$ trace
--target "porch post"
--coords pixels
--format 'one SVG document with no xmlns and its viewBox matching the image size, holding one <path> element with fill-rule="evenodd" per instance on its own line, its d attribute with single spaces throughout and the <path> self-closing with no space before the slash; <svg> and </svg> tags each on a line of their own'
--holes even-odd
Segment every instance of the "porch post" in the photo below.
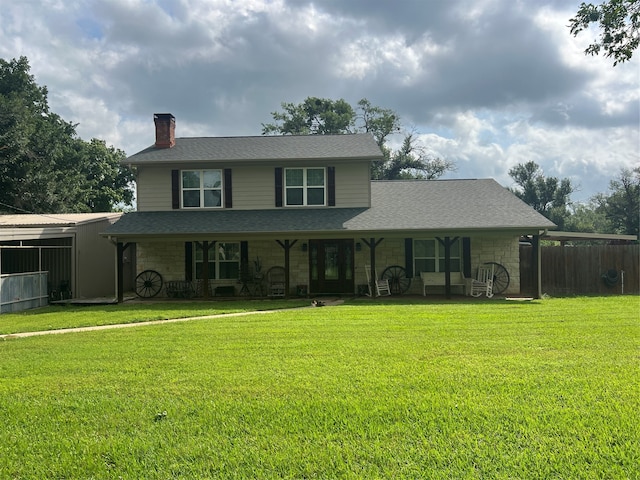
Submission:
<svg viewBox="0 0 640 480">
<path fill-rule="evenodd" d="M 209 242 L 205 240 L 202 243 L 203 259 L 202 272 L 203 280 L 202 278 L 203 286 L 203 297 L 205 300 L 209 299 Z"/>
<path fill-rule="evenodd" d="M 375 253 L 376 251 L 376 247 L 385 239 L 381 238 L 377 240 L 373 237 L 368 240 L 362 237 L 361 240 L 370 248 L 370 259 L 371 275 L 369 287 L 373 297 L 376 293 L 376 257 Z"/>
<path fill-rule="evenodd" d="M 284 258 L 285 280 L 285 296 L 288 297 L 290 290 L 290 249 L 297 243 L 297 239 L 291 241 L 287 239 L 283 241 L 277 240 L 276 241 L 284 250 Z"/>
<path fill-rule="evenodd" d="M 449 236 L 444 236 L 444 242 L 441 238 L 437 238 L 440 244 L 444 246 L 445 254 L 445 295 L 447 299 L 451 299 L 451 245 L 459 238 L 455 236 L 452 240 Z"/>
<path fill-rule="evenodd" d="M 451 244 L 450 237 L 445 236 L 444 242 L 445 254 L 445 298 L 450 300 L 451 296 L 451 278 L 450 274 L 451 270 L 451 260 L 450 262 Z"/>
</svg>

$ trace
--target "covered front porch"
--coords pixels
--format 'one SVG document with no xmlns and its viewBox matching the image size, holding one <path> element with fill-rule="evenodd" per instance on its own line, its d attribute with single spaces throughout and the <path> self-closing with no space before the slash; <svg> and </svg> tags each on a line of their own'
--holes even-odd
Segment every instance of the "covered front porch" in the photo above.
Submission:
<svg viewBox="0 0 640 480">
<path fill-rule="evenodd" d="M 360 295 L 376 293 L 374 279 L 391 278 L 392 295 L 428 295 L 448 297 L 463 292 L 455 278 L 474 276 L 479 265 L 492 262 L 503 266 L 509 277 L 504 294 L 515 295 L 520 294 L 518 235 L 483 232 L 471 236 L 435 234 L 431 232 L 411 232 L 412 237 L 385 232 L 375 235 L 368 232 L 366 236 L 343 236 L 314 233 L 309 236 L 277 237 L 270 235 L 217 235 L 213 237 L 188 237 L 172 238 L 144 237 L 132 238 L 127 242 L 117 242 L 118 265 L 122 264 L 128 249 L 135 245 L 137 287 L 140 297 L 205 298 L 240 296 L 255 297 L 281 296 Z M 433 272 L 440 280 L 425 290 L 421 276 L 424 271 Z M 276 270 L 280 272 L 276 292 L 272 273 Z M 119 268 L 118 281 L 124 282 Z M 119 287 L 119 295 L 125 295 Z"/>
</svg>

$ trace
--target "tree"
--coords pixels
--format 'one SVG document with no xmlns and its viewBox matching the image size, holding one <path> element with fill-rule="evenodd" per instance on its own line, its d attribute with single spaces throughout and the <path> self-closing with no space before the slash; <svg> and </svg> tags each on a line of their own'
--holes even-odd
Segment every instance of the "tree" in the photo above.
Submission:
<svg viewBox="0 0 640 480">
<path fill-rule="evenodd" d="M 513 179 L 519 188 L 509 189 L 517 196 L 547 218 L 555 223 L 559 228 L 563 228 L 565 220 L 569 214 L 567 209 L 571 194 L 575 190 L 568 178 L 560 180 L 555 177 L 545 177 L 539 165 L 531 161 L 524 164 L 520 164 L 509 170 L 509 174 Z"/>
<path fill-rule="evenodd" d="M 640 0 L 608 0 L 599 5 L 582 3 L 575 17 L 570 19 L 570 32 L 575 36 L 589 28 L 591 24 L 596 24 L 600 30 L 599 38 L 589 45 L 584 54 L 596 55 L 603 51 L 606 57 L 613 57 L 615 65 L 630 60 L 640 41 Z"/>
<path fill-rule="evenodd" d="M 609 221 L 599 207 L 598 203 L 593 198 L 589 202 L 572 204 L 569 207 L 570 214 L 565 219 L 563 229 L 572 232 L 599 233 L 614 233 Z"/>
<path fill-rule="evenodd" d="M 274 123 L 262 124 L 262 135 L 279 134 L 283 135 L 316 134 L 346 134 L 360 132 L 371 133 L 381 149 L 384 158 L 380 161 L 373 162 L 371 178 L 389 180 L 407 178 L 435 179 L 456 166 L 452 163 L 426 154 L 424 148 L 418 144 L 415 134 L 411 132 L 404 135 L 402 146 L 394 153 L 387 145 L 388 136 L 401 132 L 400 118 L 394 111 L 373 105 L 366 99 L 361 99 L 355 109 L 342 99 L 336 101 L 314 97 L 309 97 L 299 105 L 285 102 L 281 104 L 283 112 L 272 112 Z"/>
<path fill-rule="evenodd" d="M 611 193 L 608 195 L 601 194 L 596 196 L 594 200 L 598 205 L 598 210 L 603 213 L 612 226 L 614 233 L 634 235 L 640 235 L 639 227 L 640 219 L 640 167 L 637 167 L 632 170 L 622 168 L 617 178 L 611 181 L 609 189 Z"/>
<path fill-rule="evenodd" d="M 284 102 L 280 104 L 285 112 L 271 112 L 276 123 L 270 124 L 262 124 L 263 130 L 263 135 L 276 134 L 290 134 L 294 135 L 317 134 L 334 134 L 351 133 L 354 126 L 355 113 L 352 107 L 343 99 L 334 101 L 315 97 L 308 97 L 304 102 L 298 105 Z"/>
<path fill-rule="evenodd" d="M 61 213 L 110 211 L 117 205 L 131 205 L 133 198 L 132 184 L 133 176 L 131 171 L 119 163 L 127 156 L 121 151 L 107 146 L 103 141 L 94 139 L 87 143 L 77 136 L 75 126 L 49 110 L 46 87 L 39 87 L 29 72 L 30 68 L 26 57 L 7 61 L 0 59 L 0 210 L 8 212 Z"/>
<path fill-rule="evenodd" d="M 373 135 L 380 147 L 384 148 L 385 143 L 388 136 L 397 133 L 401 131 L 400 117 L 391 109 L 385 109 L 371 104 L 369 100 L 365 99 L 361 99 L 356 110 L 356 119 L 362 123 L 360 129 Z"/>
<path fill-rule="evenodd" d="M 394 152 L 391 152 L 388 158 L 373 166 L 372 179 L 383 179 L 387 180 L 404 179 L 419 179 L 432 180 L 441 177 L 446 171 L 453 170 L 456 166 L 451 162 L 430 156 L 425 152 L 424 148 L 416 143 L 414 135 L 411 133 L 405 135 L 402 146 Z"/>
</svg>

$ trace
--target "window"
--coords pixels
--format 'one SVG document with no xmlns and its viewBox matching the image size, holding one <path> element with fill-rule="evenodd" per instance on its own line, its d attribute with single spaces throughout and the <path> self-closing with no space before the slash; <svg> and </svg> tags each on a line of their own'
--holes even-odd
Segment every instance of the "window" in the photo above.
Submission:
<svg viewBox="0 0 640 480">
<path fill-rule="evenodd" d="M 326 175 L 325 168 L 287 168 L 284 175 L 285 181 L 285 206 L 306 206 L 317 205 L 322 206 L 326 204 L 325 195 Z"/>
<path fill-rule="evenodd" d="M 221 170 L 183 170 L 181 173 L 181 180 L 182 206 L 185 208 L 213 208 L 222 206 L 222 174 Z"/>
<path fill-rule="evenodd" d="M 209 279 L 238 279 L 240 275 L 240 243 L 227 242 L 221 243 L 210 244 L 208 252 L 208 266 L 209 270 L 208 275 Z M 197 243 L 194 244 L 195 250 L 194 260 L 195 272 L 195 279 L 203 279 L 203 264 L 204 258 L 201 244 Z"/>
<path fill-rule="evenodd" d="M 415 239 L 413 245 L 415 273 L 417 276 L 421 272 L 445 272 L 445 247 L 436 239 Z M 451 272 L 460 272 L 462 267 L 461 243 L 460 239 L 456 239 L 452 244 L 450 253 L 451 263 Z"/>
</svg>

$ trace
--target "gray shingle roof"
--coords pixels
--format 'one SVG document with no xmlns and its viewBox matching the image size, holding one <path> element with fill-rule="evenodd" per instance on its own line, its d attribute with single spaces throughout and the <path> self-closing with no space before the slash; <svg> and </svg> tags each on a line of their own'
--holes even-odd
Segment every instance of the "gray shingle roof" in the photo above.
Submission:
<svg viewBox="0 0 640 480">
<path fill-rule="evenodd" d="M 173 148 L 156 148 L 152 146 L 127 158 L 123 163 L 136 165 L 142 164 L 169 163 L 187 161 L 217 161 L 221 162 L 259 160 L 271 161 L 275 160 L 352 159 L 382 159 L 382 153 L 371 134 L 351 134 L 349 135 L 297 135 L 275 136 L 227 137 L 177 138 Z"/>
<path fill-rule="evenodd" d="M 372 182 L 372 208 L 318 208 L 314 209 L 284 208 L 265 210 L 176 211 L 154 212 L 137 212 L 126 214 L 106 231 L 107 235 L 129 237 L 149 235 L 175 236 L 214 234 L 280 234 L 294 232 L 345 234 L 385 233 L 418 231 L 423 232 L 439 232 L 484 231 L 506 229 L 524 233 L 555 227 L 553 223 L 538 213 L 492 179 L 475 180 L 395 181 Z"/>
<path fill-rule="evenodd" d="M 554 224 L 492 179 L 469 179 L 465 180 L 399 181 L 386 181 L 372 182 L 372 209 L 362 214 L 352 224 L 352 228 L 360 228 L 368 224 L 373 224 L 391 229 L 401 229 L 412 228 L 432 230 L 455 229 L 490 229 L 527 227 L 554 228 Z"/>
</svg>

